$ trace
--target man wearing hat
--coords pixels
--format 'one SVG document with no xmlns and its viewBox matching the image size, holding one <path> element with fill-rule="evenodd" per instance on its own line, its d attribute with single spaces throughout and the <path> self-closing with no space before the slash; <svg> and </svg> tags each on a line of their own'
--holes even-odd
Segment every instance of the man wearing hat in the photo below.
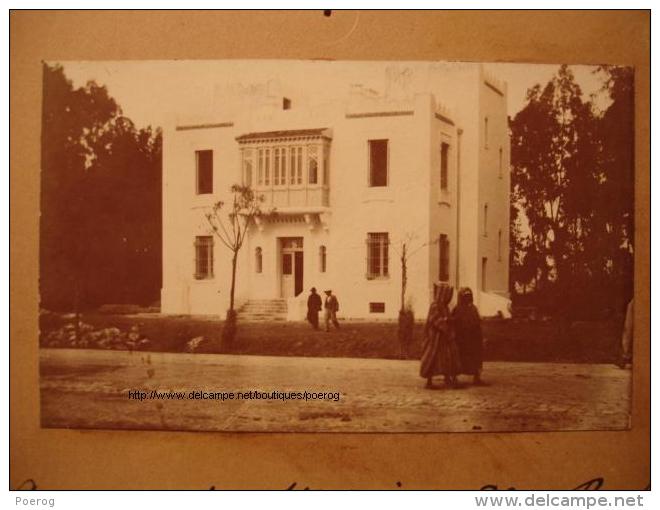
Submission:
<svg viewBox="0 0 660 510">
<path fill-rule="evenodd" d="M 315 287 L 312 287 L 310 291 L 311 292 L 308 298 L 307 305 L 307 319 L 313 327 L 314 329 L 319 330 L 319 318 L 318 314 L 322 307 L 321 297 L 317 293 Z"/>
<path fill-rule="evenodd" d="M 339 328 L 339 324 L 337 320 L 336 314 L 339 309 L 338 299 L 333 295 L 331 290 L 329 289 L 324 291 L 326 295 L 324 306 L 325 312 L 325 322 L 326 332 L 330 332 L 329 325 L 331 320 L 337 330 Z"/>
</svg>

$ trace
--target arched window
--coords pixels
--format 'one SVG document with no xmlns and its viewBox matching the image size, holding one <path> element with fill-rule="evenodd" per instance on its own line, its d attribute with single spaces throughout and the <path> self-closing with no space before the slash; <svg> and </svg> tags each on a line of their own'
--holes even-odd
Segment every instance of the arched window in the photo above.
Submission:
<svg viewBox="0 0 660 510">
<path fill-rule="evenodd" d="M 258 246 L 255 250 L 255 269 L 256 273 L 262 273 L 262 248 Z"/>
<path fill-rule="evenodd" d="M 327 252 L 326 247 L 322 245 L 319 249 L 319 262 L 320 272 L 325 273 L 326 271 Z"/>
</svg>

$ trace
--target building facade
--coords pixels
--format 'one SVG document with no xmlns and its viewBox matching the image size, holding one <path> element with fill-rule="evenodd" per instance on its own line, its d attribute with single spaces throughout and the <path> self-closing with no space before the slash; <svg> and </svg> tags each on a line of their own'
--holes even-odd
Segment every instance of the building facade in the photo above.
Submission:
<svg viewBox="0 0 660 510">
<path fill-rule="evenodd" d="M 408 255 L 406 297 L 418 317 L 424 316 L 432 298 L 433 282 L 444 281 L 456 287 L 471 286 L 482 315 L 508 314 L 510 178 L 506 86 L 486 74 L 480 64 L 447 64 L 426 71 L 422 77 L 397 68 L 386 68 L 383 93 L 353 83 L 343 98 L 311 101 L 281 92 L 280 87 L 265 87 L 228 99 L 236 107 L 187 119 L 179 118 L 163 131 L 163 284 L 161 301 L 162 313 L 222 315 L 228 306 L 231 277 L 231 252 L 211 233 L 205 214 L 216 201 L 230 199 L 231 184 L 246 183 L 264 197 L 263 209 L 277 213 L 252 224 L 239 255 L 235 296 L 238 309 L 251 300 L 284 300 L 288 320 L 303 320 L 309 288 L 332 289 L 340 301 L 340 318 L 396 318 L 401 305 L 401 253 L 405 242 Z"/>
</svg>

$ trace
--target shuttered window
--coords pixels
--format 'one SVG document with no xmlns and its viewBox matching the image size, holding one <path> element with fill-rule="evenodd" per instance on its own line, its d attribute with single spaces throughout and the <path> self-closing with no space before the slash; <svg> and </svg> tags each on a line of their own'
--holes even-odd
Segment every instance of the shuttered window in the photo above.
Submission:
<svg viewBox="0 0 660 510">
<path fill-rule="evenodd" d="M 367 278 L 370 279 L 388 277 L 389 261 L 389 234 L 380 232 L 382 233 L 368 233 L 367 240 Z"/>
<path fill-rule="evenodd" d="M 213 278 L 213 249 L 214 241 L 212 236 L 198 236 L 195 240 L 195 279 L 209 279 Z"/>
</svg>

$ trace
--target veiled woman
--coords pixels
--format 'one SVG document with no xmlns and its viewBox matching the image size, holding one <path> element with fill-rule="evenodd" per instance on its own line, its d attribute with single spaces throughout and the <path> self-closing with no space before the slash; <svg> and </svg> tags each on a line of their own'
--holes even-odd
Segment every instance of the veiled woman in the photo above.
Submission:
<svg viewBox="0 0 660 510">
<path fill-rule="evenodd" d="M 483 340 L 480 315 L 476 307 L 473 302 L 473 295 L 471 289 L 467 288 L 461 288 L 458 293 L 457 304 L 452 313 L 452 317 L 455 330 L 455 336 L 460 358 L 461 374 L 473 375 L 473 381 L 475 385 L 483 385 L 481 378 L 483 354 Z"/>
<path fill-rule="evenodd" d="M 443 375 L 445 384 L 450 387 L 455 386 L 457 374 L 459 373 L 459 356 L 454 337 L 453 328 L 451 327 L 448 306 L 453 294 L 453 287 L 444 283 L 434 284 L 434 300 L 430 306 L 425 327 L 425 341 L 421 359 L 420 376 L 427 379 L 426 388 L 433 388 L 433 376 Z"/>
</svg>

